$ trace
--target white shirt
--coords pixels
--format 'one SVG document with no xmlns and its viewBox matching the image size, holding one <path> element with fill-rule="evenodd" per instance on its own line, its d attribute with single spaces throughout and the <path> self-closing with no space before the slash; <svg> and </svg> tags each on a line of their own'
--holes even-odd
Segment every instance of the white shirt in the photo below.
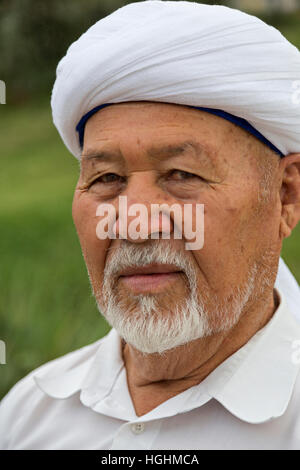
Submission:
<svg viewBox="0 0 300 470">
<path fill-rule="evenodd" d="M 120 337 L 114 329 L 103 339 L 41 366 L 16 384 L 0 403 L 0 449 L 160 449 L 170 450 L 181 449 L 300 449 L 300 324 L 290 312 L 282 295 L 279 290 L 280 305 L 268 324 L 258 332 L 241 348 L 221 364 L 203 381 L 163 403 L 143 416 L 137 418 L 127 386 L 126 372 L 122 358 Z"/>
</svg>

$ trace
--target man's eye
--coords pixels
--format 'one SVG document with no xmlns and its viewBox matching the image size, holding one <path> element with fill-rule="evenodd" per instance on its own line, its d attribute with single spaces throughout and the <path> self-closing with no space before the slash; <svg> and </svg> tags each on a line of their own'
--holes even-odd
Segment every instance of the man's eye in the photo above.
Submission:
<svg viewBox="0 0 300 470">
<path fill-rule="evenodd" d="M 124 180 L 124 178 L 119 175 L 112 173 L 107 173 L 97 178 L 97 179 L 92 182 L 92 184 L 99 183 L 103 183 L 105 184 L 117 182 L 123 182 Z"/>
<path fill-rule="evenodd" d="M 196 178 L 200 178 L 199 176 L 192 173 L 181 170 L 172 170 L 168 175 L 168 179 L 176 180 L 181 181 Z"/>
</svg>

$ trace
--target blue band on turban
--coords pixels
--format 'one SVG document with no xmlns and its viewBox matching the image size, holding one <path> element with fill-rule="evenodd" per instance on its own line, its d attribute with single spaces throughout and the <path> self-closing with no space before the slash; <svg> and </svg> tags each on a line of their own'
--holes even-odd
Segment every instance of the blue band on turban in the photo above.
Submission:
<svg viewBox="0 0 300 470">
<path fill-rule="evenodd" d="M 275 152 L 281 157 L 284 157 L 284 154 L 267 139 L 258 131 L 246 120 L 242 118 L 233 115 L 222 110 L 210 108 L 203 107 L 199 107 L 189 106 L 192 108 L 202 110 L 218 116 L 223 118 L 237 125 L 253 135 L 262 142 Z M 76 127 L 79 137 L 79 141 L 81 149 L 83 148 L 84 136 L 84 131 L 86 123 L 91 116 L 95 114 L 99 110 L 111 105 L 115 103 L 107 103 L 96 107 L 91 110 L 82 117 Z"/>
</svg>

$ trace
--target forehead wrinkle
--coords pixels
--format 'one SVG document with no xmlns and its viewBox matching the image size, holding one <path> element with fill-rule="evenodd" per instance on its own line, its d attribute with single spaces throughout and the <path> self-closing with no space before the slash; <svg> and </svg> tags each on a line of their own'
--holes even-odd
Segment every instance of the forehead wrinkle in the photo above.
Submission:
<svg viewBox="0 0 300 470">
<path fill-rule="evenodd" d="M 172 145 L 173 144 L 169 144 L 161 146 L 153 146 L 148 150 L 148 154 L 150 159 L 158 161 L 165 160 L 183 155 L 184 153 L 188 154 L 193 157 L 193 158 L 197 164 L 201 162 L 203 164 L 209 168 L 210 167 L 216 169 L 216 149 L 212 149 L 195 141 L 188 140 L 181 143 Z"/>
<path fill-rule="evenodd" d="M 87 166 L 91 165 L 93 167 L 99 162 L 113 163 L 116 162 L 125 164 L 124 158 L 121 152 L 119 151 L 98 150 L 96 149 L 89 149 L 86 153 L 82 153 L 80 161 L 80 168 L 87 165 Z"/>
<path fill-rule="evenodd" d="M 153 145 L 148 149 L 144 150 L 150 161 L 154 161 L 159 162 L 174 158 L 187 153 L 195 159 L 196 163 L 200 163 L 200 160 L 207 165 L 215 167 L 215 162 L 216 150 L 208 149 L 207 146 L 191 140 L 173 144 Z M 126 160 L 123 155 L 120 149 L 118 150 L 103 150 L 90 148 L 84 153 L 82 153 L 80 161 L 80 167 L 86 163 L 92 162 L 92 167 L 98 162 L 119 163 L 126 164 Z"/>
<path fill-rule="evenodd" d="M 192 141 L 185 141 L 178 144 L 170 144 L 162 145 L 158 146 L 154 145 L 147 150 L 147 153 L 151 159 L 157 160 L 166 159 L 174 157 L 191 150 L 198 155 L 203 154 L 205 150 L 199 143 Z"/>
</svg>

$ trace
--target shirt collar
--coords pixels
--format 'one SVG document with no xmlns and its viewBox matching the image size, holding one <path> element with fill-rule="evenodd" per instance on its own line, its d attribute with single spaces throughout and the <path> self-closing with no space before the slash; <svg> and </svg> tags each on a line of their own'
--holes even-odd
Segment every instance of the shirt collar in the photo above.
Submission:
<svg viewBox="0 0 300 470">
<path fill-rule="evenodd" d="M 169 400 L 148 414 L 152 419 L 161 417 L 159 411 L 167 410 L 168 416 L 184 412 L 200 406 L 212 398 L 216 399 L 231 413 L 240 419 L 249 423 L 261 423 L 280 416 L 284 413 L 289 403 L 300 365 L 292 361 L 293 341 L 300 339 L 300 325 L 289 311 L 284 297 L 277 288 L 280 304 L 270 321 L 248 341 L 245 345 L 219 365 L 204 381 L 179 395 Z M 77 392 L 81 391 L 81 400 L 84 405 L 91 407 L 97 412 L 97 404 L 109 396 L 120 373 L 124 367 L 122 356 L 121 340 L 116 330 L 112 329 L 108 335 L 100 341 L 98 345 L 85 360 L 56 374 L 52 372 L 33 378 L 43 392 L 54 398 L 67 398 Z"/>
<path fill-rule="evenodd" d="M 111 329 L 109 333 L 102 339 L 90 346 L 98 346 L 91 349 L 90 354 L 85 356 L 84 360 L 79 363 L 66 362 L 59 370 L 55 372 L 55 367 L 51 367 L 49 371 L 43 372 L 33 377 L 35 382 L 40 389 L 52 398 L 63 399 L 67 398 L 80 391 L 89 396 L 89 402 L 101 399 L 108 395 L 121 369 L 124 365 L 122 360 L 121 341 L 120 337 L 115 329 Z M 57 361 L 64 360 L 68 355 L 57 360 Z"/>
<path fill-rule="evenodd" d="M 293 361 L 293 342 L 300 339 L 300 324 L 289 311 L 284 296 L 277 290 L 280 300 L 280 305 L 268 324 L 258 332 L 239 350 L 226 360 L 207 377 L 205 385 L 209 393 L 234 415 L 240 419 L 249 423 L 260 423 L 283 415 L 289 403 L 299 370 L 300 364 Z"/>
</svg>

